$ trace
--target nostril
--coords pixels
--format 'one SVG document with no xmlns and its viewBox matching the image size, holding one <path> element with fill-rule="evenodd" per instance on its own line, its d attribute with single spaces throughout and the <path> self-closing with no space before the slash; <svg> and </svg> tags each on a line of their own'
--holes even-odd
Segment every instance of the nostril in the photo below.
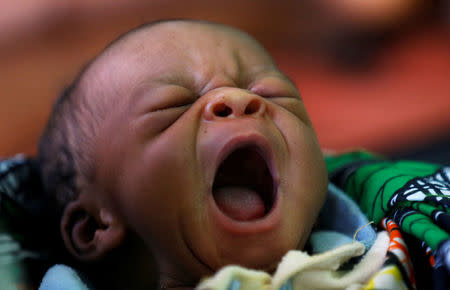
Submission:
<svg viewBox="0 0 450 290">
<path fill-rule="evenodd" d="M 219 103 L 221 104 L 216 104 L 213 109 L 214 116 L 215 115 L 221 117 L 226 117 L 232 114 L 232 109 L 225 104 L 223 103 Z"/>
<path fill-rule="evenodd" d="M 248 115 L 254 114 L 258 112 L 259 111 L 261 106 L 261 102 L 258 100 L 253 100 L 246 106 L 245 110 L 245 114 Z"/>
</svg>

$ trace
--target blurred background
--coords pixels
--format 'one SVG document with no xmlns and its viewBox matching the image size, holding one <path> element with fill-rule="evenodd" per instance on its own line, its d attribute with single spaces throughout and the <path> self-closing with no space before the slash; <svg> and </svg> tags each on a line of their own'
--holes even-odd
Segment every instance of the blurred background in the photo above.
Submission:
<svg viewBox="0 0 450 290">
<path fill-rule="evenodd" d="M 302 1 L 236 0 L 221 1 L 129 0 L 66 0 L 2 1 L 0 10 L 0 158 L 18 153 L 35 154 L 38 139 L 47 119 L 52 104 L 65 86 L 69 85 L 82 66 L 117 36 L 142 23 L 163 18 L 184 18 L 203 19 L 227 24 L 247 31 L 266 46 L 279 65 L 297 84 L 314 124 L 322 147 L 337 151 L 364 148 L 396 158 L 410 158 L 450 164 L 450 5 L 448 0 L 306 0 Z"/>
</svg>

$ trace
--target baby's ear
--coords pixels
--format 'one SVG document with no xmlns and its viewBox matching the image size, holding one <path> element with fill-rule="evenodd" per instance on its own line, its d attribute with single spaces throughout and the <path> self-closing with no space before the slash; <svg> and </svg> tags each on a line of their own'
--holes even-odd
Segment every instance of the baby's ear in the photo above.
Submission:
<svg viewBox="0 0 450 290">
<path fill-rule="evenodd" d="M 61 222 L 61 231 L 65 246 L 73 256 L 82 261 L 93 261 L 98 260 L 117 247 L 125 240 L 125 228 L 121 221 L 109 210 L 105 208 L 93 209 L 88 210 L 86 206 L 80 200 L 76 200 L 69 203 L 64 210 Z"/>
</svg>

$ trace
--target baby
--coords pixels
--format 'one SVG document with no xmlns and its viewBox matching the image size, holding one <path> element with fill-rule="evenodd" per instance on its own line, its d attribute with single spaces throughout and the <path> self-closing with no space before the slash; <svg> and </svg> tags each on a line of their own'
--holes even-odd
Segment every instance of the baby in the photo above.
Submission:
<svg viewBox="0 0 450 290">
<path fill-rule="evenodd" d="M 299 93 L 292 81 L 280 71 L 264 48 L 247 34 L 227 26 L 199 21 L 176 20 L 151 23 L 128 32 L 110 45 L 84 69 L 82 73 L 58 101 L 40 143 L 39 157 L 44 185 L 47 192 L 56 198 L 61 219 L 60 229 L 64 244 L 70 255 L 91 271 L 98 271 L 88 279 L 96 284 L 109 279 L 108 287 L 124 285 L 120 281 L 127 280 L 129 290 L 131 280 L 141 287 L 152 287 L 156 277 L 152 274 L 157 268 L 159 288 L 194 287 L 202 277 L 212 275 L 221 267 L 231 264 L 273 272 L 283 256 L 290 250 L 303 248 L 325 199 L 328 181 L 325 163 L 312 126 Z"/>
</svg>

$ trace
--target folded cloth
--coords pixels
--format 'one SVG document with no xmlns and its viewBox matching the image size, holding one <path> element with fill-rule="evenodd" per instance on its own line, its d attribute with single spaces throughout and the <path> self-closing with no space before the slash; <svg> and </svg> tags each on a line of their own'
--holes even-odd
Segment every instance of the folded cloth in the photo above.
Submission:
<svg viewBox="0 0 450 290">
<path fill-rule="evenodd" d="M 416 257 L 427 257 L 433 270 L 433 280 L 429 277 L 420 277 L 424 281 L 421 286 L 430 289 L 450 289 L 450 251 L 446 250 L 450 240 L 450 167 L 420 162 L 402 161 L 390 161 L 369 153 L 361 151 L 326 157 L 326 161 L 331 182 L 340 188 L 353 199 L 354 199 L 368 218 L 383 227 L 383 219 L 386 218 L 397 225 L 400 233 L 408 235 L 422 244 L 423 253 L 414 252 L 417 262 L 414 266 L 420 269 L 424 268 L 422 260 Z M 427 273 L 427 270 L 419 270 L 417 274 Z M 414 287 L 414 281 L 410 282 Z"/>
</svg>

